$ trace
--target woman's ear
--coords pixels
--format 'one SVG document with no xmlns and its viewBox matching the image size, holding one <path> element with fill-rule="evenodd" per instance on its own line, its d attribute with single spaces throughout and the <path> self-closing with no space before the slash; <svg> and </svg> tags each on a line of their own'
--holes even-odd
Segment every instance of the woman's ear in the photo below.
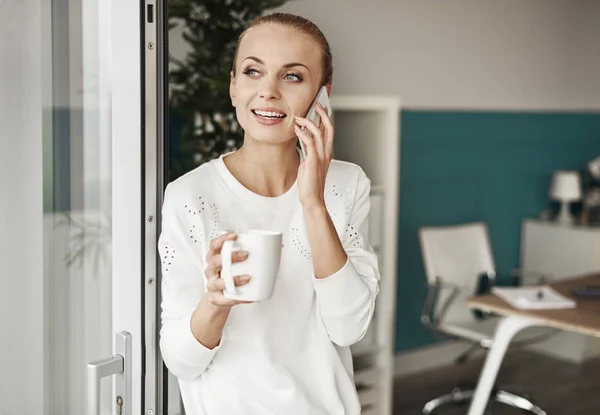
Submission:
<svg viewBox="0 0 600 415">
<path fill-rule="evenodd" d="M 230 74 L 230 87 L 229 89 L 231 102 L 233 107 L 236 107 L 236 103 L 235 101 L 236 97 L 235 84 L 235 77 L 233 71 L 231 71 Z"/>
<path fill-rule="evenodd" d="M 331 83 L 327 85 L 326 86 L 327 93 L 330 98 L 331 94 L 331 89 L 332 85 Z"/>
</svg>

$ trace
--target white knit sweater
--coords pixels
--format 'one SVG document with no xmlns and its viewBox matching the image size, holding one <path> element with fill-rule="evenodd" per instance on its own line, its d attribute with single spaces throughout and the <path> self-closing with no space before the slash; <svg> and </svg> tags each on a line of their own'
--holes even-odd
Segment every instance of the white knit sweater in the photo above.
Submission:
<svg viewBox="0 0 600 415">
<path fill-rule="evenodd" d="M 324 279 L 314 278 L 312 257 L 296 183 L 282 196 L 270 198 L 253 193 L 236 180 L 226 167 L 223 156 L 203 165 L 169 184 L 166 190 L 159 247 L 162 264 L 162 326 L 160 334 L 160 346 L 166 366 L 178 379 L 183 401 L 188 415 L 352 415 L 361 413 L 353 378 L 352 360 L 349 346 L 363 337 L 371 321 L 378 291 L 379 273 L 376 256 L 367 243 L 370 181 L 357 165 L 333 160 L 328 171 L 325 195 L 326 205 L 349 259 L 340 271 Z M 210 350 L 196 340 L 190 330 L 190 317 L 205 292 L 204 262 L 209 241 L 224 232 L 246 228 L 273 230 L 284 233 L 281 265 L 273 296 L 267 301 L 234 306 L 226 323 L 219 346 Z"/>
</svg>

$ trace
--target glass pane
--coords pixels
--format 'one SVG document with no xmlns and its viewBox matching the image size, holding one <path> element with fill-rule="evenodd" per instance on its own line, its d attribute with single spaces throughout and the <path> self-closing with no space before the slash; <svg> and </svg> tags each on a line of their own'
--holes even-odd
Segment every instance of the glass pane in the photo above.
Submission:
<svg viewBox="0 0 600 415">
<path fill-rule="evenodd" d="M 185 415 L 185 410 L 182 402 L 176 377 L 169 372 L 166 376 L 167 388 L 167 395 L 166 399 L 167 405 L 166 415 Z"/>
<path fill-rule="evenodd" d="M 112 325 L 111 196 L 111 136 L 109 67 L 110 17 L 107 0 L 52 0 L 44 3 L 42 14 L 43 117 L 44 143 L 44 265 L 45 415 L 86 414 L 86 371 L 88 362 L 111 357 L 113 344 Z M 112 377 L 102 382 L 102 413 L 112 413 Z"/>
</svg>

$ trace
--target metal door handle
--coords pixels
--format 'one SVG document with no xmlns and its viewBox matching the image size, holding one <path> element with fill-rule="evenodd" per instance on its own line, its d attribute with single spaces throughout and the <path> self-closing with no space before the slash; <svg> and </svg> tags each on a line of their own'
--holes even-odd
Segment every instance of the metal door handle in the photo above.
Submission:
<svg viewBox="0 0 600 415">
<path fill-rule="evenodd" d="M 115 345 L 116 354 L 110 358 L 88 363 L 87 368 L 87 415 L 100 415 L 100 407 L 101 379 L 107 376 L 117 375 L 115 388 L 117 397 L 121 405 L 120 413 L 124 415 L 131 415 L 131 382 L 132 378 L 131 373 L 131 335 L 126 332 L 120 332 L 116 334 Z"/>
</svg>

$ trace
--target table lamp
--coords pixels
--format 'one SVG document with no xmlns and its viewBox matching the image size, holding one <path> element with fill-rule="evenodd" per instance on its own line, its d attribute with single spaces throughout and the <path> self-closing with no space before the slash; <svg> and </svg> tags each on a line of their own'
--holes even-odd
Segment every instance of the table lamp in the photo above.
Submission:
<svg viewBox="0 0 600 415">
<path fill-rule="evenodd" d="M 581 181 L 579 173 L 575 171 L 558 170 L 553 175 L 550 193 L 550 198 L 561 203 L 560 212 L 556 219 L 558 223 L 567 224 L 574 224 L 574 219 L 570 211 L 569 203 L 581 200 L 582 196 Z"/>
<path fill-rule="evenodd" d="M 600 156 L 594 159 L 588 163 L 588 170 L 593 179 L 599 182 L 600 182 Z"/>
</svg>

